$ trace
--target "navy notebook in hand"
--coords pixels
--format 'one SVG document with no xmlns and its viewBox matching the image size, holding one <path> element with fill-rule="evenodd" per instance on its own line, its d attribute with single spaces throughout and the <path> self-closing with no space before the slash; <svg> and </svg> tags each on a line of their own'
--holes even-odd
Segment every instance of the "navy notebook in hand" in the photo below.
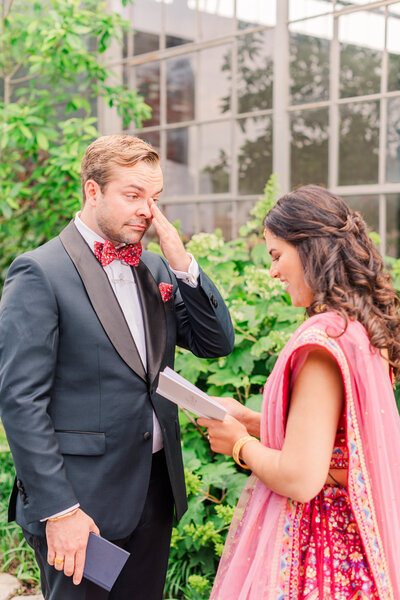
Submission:
<svg viewBox="0 0 400 600">
<path fill-rule="evenodd" d="M 87 546 L 85 563 L 83 575 L 92 582 L 110 591 L 125 563 L 130 555 L 130 553 L 126 551 L 105 539 L 90 532 Z"/>
</svg>

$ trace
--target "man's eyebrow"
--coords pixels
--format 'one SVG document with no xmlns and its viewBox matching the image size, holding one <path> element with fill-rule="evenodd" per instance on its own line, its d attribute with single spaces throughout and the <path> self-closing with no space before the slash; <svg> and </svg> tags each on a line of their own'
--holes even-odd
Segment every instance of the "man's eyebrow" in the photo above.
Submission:
<svg viewBox="0 0 400 600">
<path fill-rule="evenodd" d="M 268 250 L 269 254 L 272 255 L 272 252 L 276 252 L 276 249 L 274 248 L 272 248 Z"/>
<path fill-rule="evenodd" d="M 133 188 L 134 189 L 140 192 L 144 192 L 145 190 L 143 187 L 137 184 L 133 183 L 132 183 L 123 187 L 122 189 L 125 191 Z M 163 190 L 163 186 L 159 191 L 155 192 L 154 196 L 161 194 Z"/>
</svg>

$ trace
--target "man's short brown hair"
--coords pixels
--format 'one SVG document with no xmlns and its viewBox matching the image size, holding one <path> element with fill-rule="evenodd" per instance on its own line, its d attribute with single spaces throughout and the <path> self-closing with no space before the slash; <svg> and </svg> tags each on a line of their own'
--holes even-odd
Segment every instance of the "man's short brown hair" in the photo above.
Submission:
<svg viewBox="0 0 400 600">
<path fill-rule="evenodd" d="M 87 181 L 91 179 L 96 181 L 103 193 L 113 176 L 115 166 L 130 167 L 141 161 L 154 166 L 159 165 L 160 157 L 158 153 L 150 144 L 139 138 L 127 135 L 107 135 L 99 138 L 89 145 L 83 158 L 81 168 L 81 177 L 83 196 L 83 204 L 85 201 L 85 185 Z"/>
</svg>

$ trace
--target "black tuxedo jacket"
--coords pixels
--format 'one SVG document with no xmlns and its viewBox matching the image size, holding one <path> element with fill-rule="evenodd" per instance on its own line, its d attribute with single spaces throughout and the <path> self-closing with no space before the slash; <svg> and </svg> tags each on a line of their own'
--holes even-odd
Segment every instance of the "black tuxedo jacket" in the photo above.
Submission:
<svg viewBox="0 0 400 600">
<path fill-rule="evenodd" d="M 40 247 L 17 258 L 10 267 L 0 305 L 0 401 L 1 415 L 14 460 L 17 477 L 10 503 L 10 517 L 33 534 L 44 534 L 44 525 L 40 520 L 78 503 L 92 517 L 105 537 L 118 540 L 133 531 L 141 514 L 147 491 L 152 459 L 152 408 L 156 413 L 162 430 L 166 459 L 175 502 L 176 516 L 180 518 L 187 508 L 177 407 L 156 393 L 159 372 L 166 366 L 173 366 L 176 343 L 202 357 L 215 357 L 228 354 L 232 350 L 234 335 L 229 313 L 215 286 L 204 273 L 200 272 L 198 288 L 192 288 L 174 277 L 163 257 L 144 251 L 138 268 L 133 270 L 141 301 L 146 339 L 148 367 L 145 371 L 127 324 L 104 270 L 74 225 L 70 223 L 60 236 Z M 164 303 L 158 288 L 160 282 L 173 284 L 172 298 Z"/>
</svg>

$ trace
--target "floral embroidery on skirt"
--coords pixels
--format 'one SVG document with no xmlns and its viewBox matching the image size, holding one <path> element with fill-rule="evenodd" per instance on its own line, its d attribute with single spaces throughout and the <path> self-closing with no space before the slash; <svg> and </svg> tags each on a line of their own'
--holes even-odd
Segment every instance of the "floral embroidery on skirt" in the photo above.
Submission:
<svg viewBox="0 0 400 600">
<path fill-rule="evenodd" d="M 380 600 L 376 588 L 365 554 L 357 525 L 351 509 L 347 490 L 341 487 L 335 487 L 326 485 L 318 496 L 306 504 L 293 503 L 296 507 L 295 523 L 293 529 L 294 535 L 290 565 L 290 573 L 285 574 L 289 581 L 289 598 L 295 600 Z"/>
</svg>

